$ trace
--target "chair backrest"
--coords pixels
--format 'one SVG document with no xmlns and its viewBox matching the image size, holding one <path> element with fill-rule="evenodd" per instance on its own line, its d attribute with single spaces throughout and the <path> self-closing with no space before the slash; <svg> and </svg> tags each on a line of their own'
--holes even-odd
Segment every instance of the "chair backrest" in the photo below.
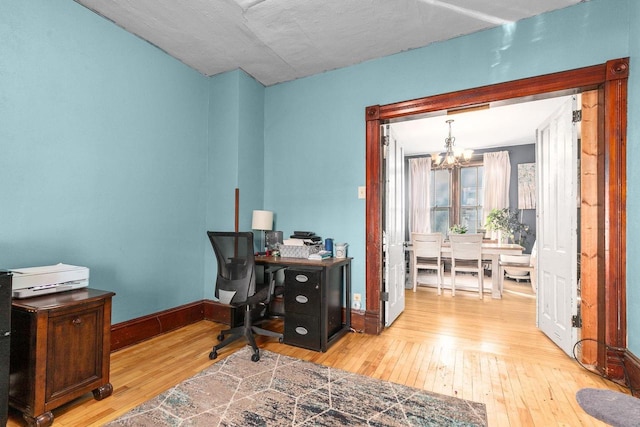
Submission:
<svg viewBox="0 0 640 427">
<path fill-rule="evenodd" d="M 441 233 L 412 233 L 412 246 L 413 256 L 417 258 L 436 258 L 440 257 L 443 237 Z"/>
<path fill-rule="evenodd" d="M 530 264 L 529 262 L 530 267 L 536 267 L 537 257 L 537 239 L 533 244 L 530 256 Z"/>
<path fill-rule="evenodd" d="M 215 290 L 215 295 L 223 304 L 242 304 L 255 293 L 256 284 L 255 275 L 255 262 L 252 232 L 220 232 L 208 231 L 207 233 L 216 256 L 218 269 Z"/>
<path fill-rule="evenodd" d="M 451 256 L 456 259 L 473 260 L 477 260 L 481 259 L 483 234 L 452 234 L 448 236 L 451 243 Z"/>
</svg>

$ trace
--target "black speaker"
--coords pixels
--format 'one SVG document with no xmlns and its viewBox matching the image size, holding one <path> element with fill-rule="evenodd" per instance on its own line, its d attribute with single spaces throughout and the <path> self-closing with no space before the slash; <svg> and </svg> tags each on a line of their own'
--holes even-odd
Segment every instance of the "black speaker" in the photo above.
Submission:
<svg viewBox="0 0 640 427">
<path fill-rule="evenodd" d="M 11 317 L 11 295 L 12 285 L 11 280 L 12 276 L 9 272 L 0 271 L 0 426 L 5 426 L 8 420 L 8 405 L 9 383 L 9 371 L 10 359 L 9 355 L 10 349 Z"/>
</svg>

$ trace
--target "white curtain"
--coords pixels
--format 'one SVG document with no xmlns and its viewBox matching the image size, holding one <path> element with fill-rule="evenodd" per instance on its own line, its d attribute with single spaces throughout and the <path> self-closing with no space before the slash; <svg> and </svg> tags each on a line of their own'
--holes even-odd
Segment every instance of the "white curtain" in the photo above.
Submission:
<svg viewBox="0 0 640 427">
<path fill-rule="evenodd" d="M 409 158 L 411 186 L 411 200 L 410 223 L 412 232 L 427 233 L 431 233 L 430 214 L 430 205 L 431 207 L 429 192 L 430 185 L 431 161 L 430 157 Z"/>
<path fill-rule="evenodd" d="M 511 169 L 509 155 L 508 151 L 495 152 L 485 153 L 483 157 L 483 167 L 484 173 L 483 177 L 484 191 L 483 210 L 484 208 L 484 219 L 492 209 L 500 209 L 509 207 L 509 192 Z"/>
</svg>

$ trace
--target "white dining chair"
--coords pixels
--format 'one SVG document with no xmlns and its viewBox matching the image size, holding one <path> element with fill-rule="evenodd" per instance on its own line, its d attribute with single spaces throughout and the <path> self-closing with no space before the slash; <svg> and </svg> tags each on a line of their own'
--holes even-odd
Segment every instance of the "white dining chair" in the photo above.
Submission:
<svg viewBox="0 0 640 427">
<path fill-rule="evenodd" d="M 451 243 L 451 257 L 452 261 L 451 278 L 451 286 L 452 296 L 455 296 L 456 276 L 456 272 L 475 272 L 478 276 L 478 281 L 479 295 L 482 300 L 484 289 L 484 269 L 482 263 L 482 244 L 483 234 L 452 234 L 448 236 Z"/>
<path fill-rule="evenodd" d="M 443 265 L 441 257 L 441 252 L 443 237 L 441 233 L 412 233 L 412 263 L 413 291 L 416 292 L 418 279 L 418 273 L 420 269 L 436 270 L 437 274 L 437 294 L 441 295 L 442 280 L 443 272 Z"/>
</svg>

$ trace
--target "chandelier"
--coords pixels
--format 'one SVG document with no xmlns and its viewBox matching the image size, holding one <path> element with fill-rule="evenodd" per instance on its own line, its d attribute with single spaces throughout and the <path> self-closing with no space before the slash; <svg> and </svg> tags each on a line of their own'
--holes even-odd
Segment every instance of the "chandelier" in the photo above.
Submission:
<svg viewBox="0 0 640 427">
<path fill-rule="evenodd" d="M 450 168 L 462 165 L 470 160 L 474 151 L 470 149 L 455 148 L 455 137 L 452 136 L 452 127 L 451 125 L 454 120 L 450 119 L 446 121 L 449 127 L 449 133 L 447 138 L 445 138 L 445 151 L 432 156 L 433 160 L 433 168 Z"/>
</svg>

